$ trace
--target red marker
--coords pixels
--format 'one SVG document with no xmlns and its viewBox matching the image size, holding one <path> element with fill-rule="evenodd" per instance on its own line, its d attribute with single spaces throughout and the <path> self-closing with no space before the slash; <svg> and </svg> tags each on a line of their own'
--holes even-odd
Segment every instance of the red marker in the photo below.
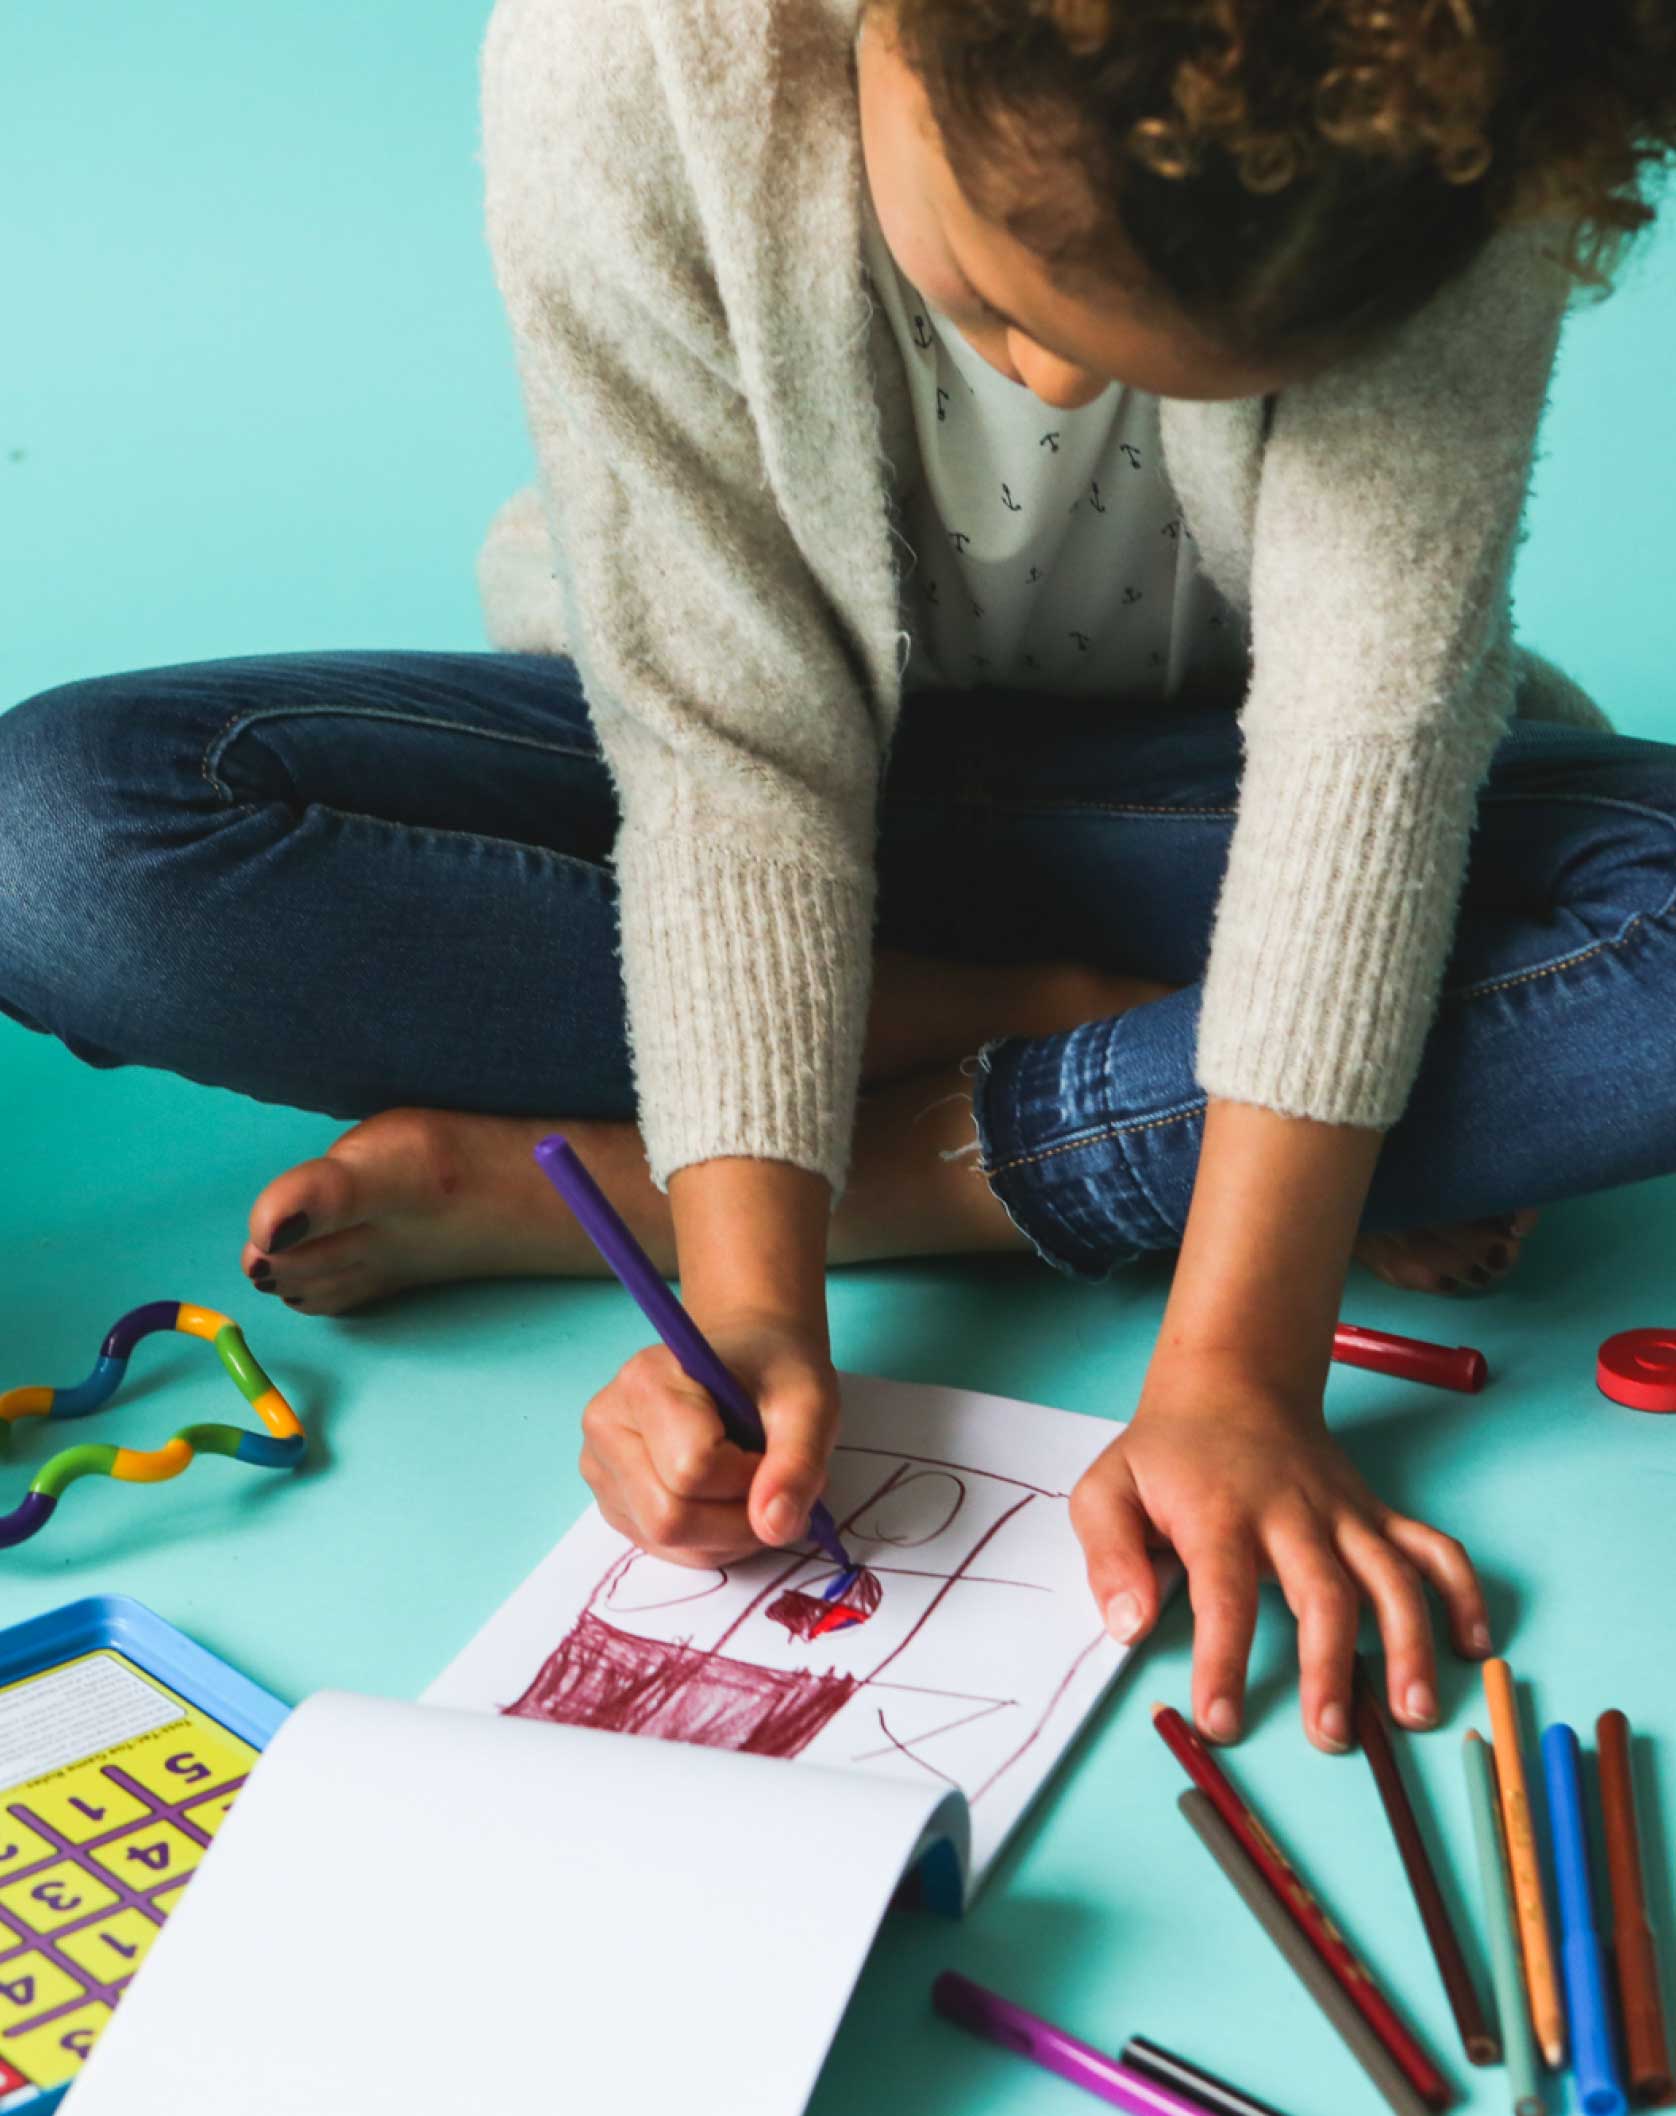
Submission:
<svg viewBox="0 0 1676 2116">
<path fill-rule="evenodd" d="M 1480 1392 L 1489 1377 L 1484 1354 L 1470 1347 L 1449 1347 L 1346 1323 L 1335 1329 L 1333 1360 L 1438 1387 L 1469 1393 Z"/>
</svg>

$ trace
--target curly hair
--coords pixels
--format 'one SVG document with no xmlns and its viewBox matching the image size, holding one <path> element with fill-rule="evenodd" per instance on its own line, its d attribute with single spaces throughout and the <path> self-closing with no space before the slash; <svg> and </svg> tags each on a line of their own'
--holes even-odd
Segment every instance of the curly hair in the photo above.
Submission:
<svg viewBox="0 0 1676 2116">
<path fill-rule="evenodd" d="M 1229 351 L 1271 358 L 1305 346 L 1353 345 L 1400 321 L 1467 264 L 1499 226 L 1536 219 L 1555 228 L 1557 253 L 1578 283 L 1605 291 L 1629 240 L 1653 219 L 1652 194 L 1676 150 L 1676 9 L 1669 0 L 861 0 L 920 81 L 954 178 L 974 208 L 1039 257 L 1055 283 L 1072 294 L 1112 287 L 1114 253 L 1138 259 L 1147 287 Z"/>
</svg>

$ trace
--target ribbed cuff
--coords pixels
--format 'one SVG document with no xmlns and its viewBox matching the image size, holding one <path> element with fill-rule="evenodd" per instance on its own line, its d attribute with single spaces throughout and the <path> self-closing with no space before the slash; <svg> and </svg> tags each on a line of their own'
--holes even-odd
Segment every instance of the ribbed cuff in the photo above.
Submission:
<svg viewBox="0 0 1676 2116">
<path fill-rule="evenodd" d="M 1479 787 L 1494 736 L 1458 727 L 1393 736 L 1286 740 L 1269 733 L 1248 748 L 1235 829 L 1204 986 L 1195 1071 L 1206 1093 L 1319 1120 L 1385 1129 L 1400 1117 L 1414 1080 L 1449 950 Z"/>
<path fill-rule="evenodd" d="M 623 959 L 640 1120 L 654 1180 L 660 1189 L 683 1166 L 727 1155 L 780 1160 L 824 1174 L 838 1199 L 847 1175 L 871 975 L 872 875 L 841 879 L 797 864 L 752 858 L 692 834 L 649 834 L 625 827 L 617 844 Z"/>
</svg>

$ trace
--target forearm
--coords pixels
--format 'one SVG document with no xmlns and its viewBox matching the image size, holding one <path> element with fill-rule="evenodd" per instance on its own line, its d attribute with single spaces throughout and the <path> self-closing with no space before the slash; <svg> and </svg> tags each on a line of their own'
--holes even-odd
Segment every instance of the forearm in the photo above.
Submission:
<svg viewBox="0 0 1676 2116">
<path fill-rule="evenodd" d="M 1346 1269 L 1384 1133 L 1285 1116 L 1269 1109 L 1212 1098 L 1208 1106 L 1197 1177 L 1174 1282 L 1158 1340 L 1159 1358 L 1236 1361 L 1250 1376 L 1286 1394 L 1317 1399 L 1325 1382 Z"/>
<path fill-rule="evenodd" d="M 685 1305 L 702 1324 L 738 1323 L 748 1319 L 789 1324 L 826 1347 L 825 1267 L 832 1194 L 824 1177 L 786 1162 L 729 1157 L 692 1164 L 674 1173 L 668 1185 Z"/>
</svg>

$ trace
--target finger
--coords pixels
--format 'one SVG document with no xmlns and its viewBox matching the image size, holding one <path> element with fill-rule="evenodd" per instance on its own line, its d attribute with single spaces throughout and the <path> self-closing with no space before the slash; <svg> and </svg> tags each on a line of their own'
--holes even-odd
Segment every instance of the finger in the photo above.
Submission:
<svg viewBox="0 0 1676 2116">
<path fill-rule="evenodd" d="M 1189 1597 L 1194 1616 L 1193 1711 L 1199 1730 L 1215 1742 L 1232 1742 L 1241 1732 L 1247 1667 L 1257 1611 L 1257 1569 L 1255 1552 L 1242 1536 L 1207 1536 L 1190 1549 L 1177 1546 L 1187 1572 Z"/>
<path fill-rule="evenodd" d="M 1342 1566 L 1318 1517 L 1308 1513 L 1274 1532 L 1267 1549 L 1286 1599 L 1297 1620 L 1301 1703 L 1306 1732 L 1317 1747 L 1341 1753 L 1350 1746 L 1352 1674 L 1360 1600 L 1358 1589 Z"/>
<path fill-rule="evenodd" d="M 1374 1605 L 1384 1651 L 1389 1706 L 1396 1719 L 1416 1729 L 1433 1727 L 1438 1716 L 1434 1646 L 1421 1577 L 1411 1562 L 1371 1525 L 1352 1517 L 1341 1524 L 1335 1541 L 1343 1564 Z"/>
<path fill-rule="evenodd" d="M 1492 1635 L 1483 1587 L 1467 1551 L 1457 1540 L 1413 1518 L 1392 1514 L 1381 1523 L 1386 1539 L 1402 1553 L 1437 1593 L 1445 1606 L 1454 1649 L 1465 1658 L 1482 1658 L 1492 1650 Z"/>
<path fill-rule="evenodd" d="M 744 1503 L 686 1498 L 669 1490 L 657 1474 L 641 1434 L 624 1432 L 610 1462 L 617 1507 L 630 1524 L 626 1533 L 647 1552 L 674 1563 L 721 1566 L 752 1554 L 758 1546 Z"/>
<path fill-rule="evenodd" d="M 828 1459 L 838 1431 L 837 1389 L 818 1374 L 799 1368 L 777 1377 L 772 1370 L 763 1377 L 758 1403 L 768 1445 L 750 1486 L 749 1513 L 752 1528 L 759 1541 L 778 1546 L 795 1541 L 805 1530 L 811 1508 L 825 1487 Z"/>
<path fill-rule="evenodd" d="M 1109 1634 L 1121 1643 L 1134 1643 L 1152 1628 L 1158 1613 L 1158 1582 L 1148 1554 L 1148 1519 L 1120 1447 L 1108 1449 L 1072 1489 L 1069 1516 L 1084 1548 L 1089 1584 Z"/>
<path fill-rule="evenodd" d="M 679 1498 L 744 1502 L 762 1458 L 741 1449 L 728 1439 L 711 1396 L 695 1383 L 680 1387 L 649 1388 L 636 1405 L 637 1427 L 653 1470 L 664 1488 Z"/>
</svg>

